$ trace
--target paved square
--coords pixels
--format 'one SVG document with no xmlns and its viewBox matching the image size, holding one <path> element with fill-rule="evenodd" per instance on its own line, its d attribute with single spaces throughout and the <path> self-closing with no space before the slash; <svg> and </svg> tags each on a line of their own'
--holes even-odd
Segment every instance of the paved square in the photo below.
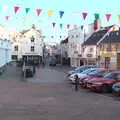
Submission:
<svg viewBox="0 0 120 120">
<path fill-rule="evenodd" d="M 78 92 L 74 92 L 74 86 L 70 84 L 65 80 L 64 73 L 64 68 L 60 68 L 56 69 L 52 68 L 40 68 L 37 72 L 34 78 L 30 79 L 28 79 L 24 82 L 19 81 L 19 79 L 17 80 L 2 80 L 2 76 L 1 75 L 0 86 L 0 119 L 3 120 L 97 120 L 119 120 L 120 118 L 120 99 L 116 97 L 115 97 L 111 94 L 100 94 L 94 93 L 84 89 L 80 88 Z"/>
</svg>

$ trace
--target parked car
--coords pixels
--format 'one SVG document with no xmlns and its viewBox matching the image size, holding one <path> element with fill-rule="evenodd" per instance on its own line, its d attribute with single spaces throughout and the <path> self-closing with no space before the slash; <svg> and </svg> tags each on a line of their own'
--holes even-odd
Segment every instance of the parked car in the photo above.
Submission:
<svg viewBox="0 0 120 120">
<path fill-rule="evenodd" d="M 109 71 L 105 69 L 97 69 L 97 70 L 89 73 L 84 77 L 80 79 L 80 83 L 81 87 L 87 88 L 87 83 L 94 78 L 98 78 L 105 77 L 103 76 L 109 72 Z"/>
<path fill-rule="evenodd" d="M 100 68 L 90 68 L 86 70 L 84 70 L 84 71 L 79 73 L 75 73 L 69 76 L 68 78 L 74 85 L 75 81 L 75 77 L 77 74 L 79 79 L 85 78 L 88 74 L 88 73 L 98 70 Z M 80 81 L 79 80 L 79 82 L 80 82 Z"/>
<path fill-rule="evenodd" d="M 78 73 L 80 73 L 90 68 L 97 68 L 97 66 L 89 65 L 82 65 L 84 66 L 80 66 L 72 70 L 67 72 L 66 74 L 68 74 L 66 76 L 68 77 L 73 74 Z"/>
<path fill-rule="evenodd" d="M 118 83 L 113 84 L 112 88 L 113 92 L 116 96 L 120 96 L 120 82 L 116 82 Z"/>
<path fill-rule="evenodd" d="M 111 72 L 107 74 L 102 78 L 95 78 L 89 82 L 88 81 L 87 87 L 91 89 L 92 90 L 96 91 L 97 92 L 106 92 L 104 93 L 109 92 L 113 91 L 112 90 L 112 85 L 117 82 L 120 82 L 120 72 L 118 71 L 113 71 L 115 72 Z"/>
</svg>

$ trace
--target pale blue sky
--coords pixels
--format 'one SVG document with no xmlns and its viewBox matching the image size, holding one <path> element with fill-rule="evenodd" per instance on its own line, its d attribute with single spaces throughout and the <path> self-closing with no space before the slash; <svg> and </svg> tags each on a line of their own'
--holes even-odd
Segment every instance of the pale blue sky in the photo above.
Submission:
<svg viewBox="0 0 120 120">
<path fill-rule="evenodd" d="M 63 39 L 65 35 L 66 37 L 67 35 L 66 23 L 67 24 L 71 24 L 72 29 L 73 27 L 73 25 L 76 24 L 79 26 L 83 24 L 86 25 L 92 23 L 94 19 L 94 13 L 99 13 L 102 22 L 102 26 L 105 26 L 115 24 L 120 25 L 120 23 L 117 18 L 117 15 L 120 14 L 120 0 L 99 0 L 101 1 L 95 0 L 49 0 L 0 0 L 0 17 L 1 15 L 0 23 L 5 25 L 7 28 L 18 29 L 16 30 L 26 29 L 30 27 L 32 23 L 36 25 L 38 29 L 42 29 L 41 30 L 46 37 L 46 40 L 49 42 L 54 42 L 59 41 L 59 39 L 61 35 Z M 107 13 L 111 13 L 112 15 L 110 22 L 107 22 L 106 19 L 105 14 Z M 20 6 L 20 10 L 15 16 L 13 8 L 15 6 Z M 41 8 L 42 10 L 42 12 L 40 16 L 38 18 L 36 15 L 36 10 L 37 8 Z M 47 11 L 50 9 L 54 10 L 53 11 L 53 16 L 49 18 L 47 16 Z M 88 15 L 85 21 L 82 18 L 81 12 L 86 12 L 88 13 Z M 65 12 L 62 19 L 60 19 L 59 15 L 59 11 L 62 10 Z M 6 16 L 6 15 L 10 16 L 10 20 L 9 21 L 5 21 L 4 16 Z M 25 9 L 26 8 L 31 8 L 28 14 L 26 16 Z M 3 8 L 3 6 L 8 6 L 8 10 L 4 13 Z M 56 22 L 56 26 L 53 30 L 52 26 L 52 22 Z M 59 25 L 61 23 L 63 24 L 63 28 L 61 31 Z M 73 16 L 72 12 L 77 12 L 77 14 Z M 23 19 L 24 17 L 26 21 L 23 24 Z M 53 40 L 52 38 L 51 40 L 51 36 L 54 36 Z"/>
</svg>

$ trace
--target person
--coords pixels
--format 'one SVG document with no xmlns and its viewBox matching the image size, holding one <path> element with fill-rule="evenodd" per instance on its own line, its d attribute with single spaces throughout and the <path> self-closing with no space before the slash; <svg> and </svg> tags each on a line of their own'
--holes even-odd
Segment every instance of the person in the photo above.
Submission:
<svg viewBox="0 0 120 120">
<path fill-rule="evenodd" d="M 75 75 L 75 91 L 78 91 L 79 80 L 78 75 Z"/>
</svg>

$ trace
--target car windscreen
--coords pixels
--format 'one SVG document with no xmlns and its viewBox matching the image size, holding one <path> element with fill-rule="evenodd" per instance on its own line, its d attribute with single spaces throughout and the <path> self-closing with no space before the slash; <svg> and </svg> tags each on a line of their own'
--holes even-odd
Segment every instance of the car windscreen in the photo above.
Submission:
<svg viewBox="0 0 120 120">
<path fill-rule="evenodd" d="M 91 71 L 87 74 L 89 75 L 94 75 L 100 72 L 100 71 L 101 70 L 97 69 L 93 71 Z"/>
<path fill-rule="evenodd" d="M 80 73 L 84 74 L 87 74 L 96 70 L 98 69 L 88 69 L 86 70 Z"/>
<path fill-rule="evenodd" d="M 104 75 L 104 78 L 113 78 L 117 75 L 114 73 L 110 73 L 112 72 L 109 73 Z"/>
</svg>

